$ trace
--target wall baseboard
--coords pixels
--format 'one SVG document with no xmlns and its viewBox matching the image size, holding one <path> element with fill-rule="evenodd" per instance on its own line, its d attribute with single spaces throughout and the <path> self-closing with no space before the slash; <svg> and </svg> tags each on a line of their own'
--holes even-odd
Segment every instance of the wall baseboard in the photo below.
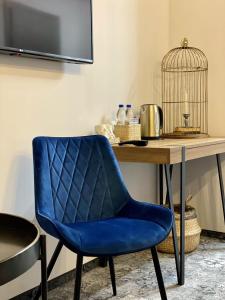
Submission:
<svg viewBox="0 0 225 300">
<path fill-rule="evenodd" d="M 61 285 L 66 283 L 74 279 L 74 277 L 75 269 L 72 270 L 61 275 L 55 278 L 48 281 L 48 289 L 49 291 L 56 288 Z M 10 299 L 8 300 L 29 300 L 33 298 L 35 294 L 38 287 L 36 287 L 34 288 L 29 290 L 21 294 Z M 88 262 L 83 265 L 83 273 L 87 272 L 99 266 L 99 260 L 100 259 L 96 258 Z"/>
<path fill-rule="evenodd" d="M 221 239 L 225 239 L 225 234 L 224 232 L 220 232 L 209 230 L 204 230 L 203 228 L 201 235 L 204 236 L 215 238 Z"/>
</svg>

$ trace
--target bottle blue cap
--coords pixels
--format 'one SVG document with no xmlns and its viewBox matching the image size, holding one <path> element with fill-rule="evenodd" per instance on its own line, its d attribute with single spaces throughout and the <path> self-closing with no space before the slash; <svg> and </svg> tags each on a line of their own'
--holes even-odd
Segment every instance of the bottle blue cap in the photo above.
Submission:
<svg viewBox="0 0 225 300">
<path fill-rule="evenodd" d="M 121 108 L 125 106 L 123 104 L 119 104 L 120 109 Z"/>
<path fill-rule="evenodd" d="M 127 104 L 126 106 L 127 108 L 131 108 L 133 106 L 131 104 Z"/>
</svg>

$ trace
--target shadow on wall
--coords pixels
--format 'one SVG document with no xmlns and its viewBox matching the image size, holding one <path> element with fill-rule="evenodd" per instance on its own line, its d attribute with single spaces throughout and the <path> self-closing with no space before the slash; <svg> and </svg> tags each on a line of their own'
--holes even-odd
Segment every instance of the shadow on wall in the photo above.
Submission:
<svg viewBox="0 0 225 300">
<path fill-rule="evenodd" d="M 81 75 L 81 70 L 80 65 L 76 64 L 60 62 L 61 61 L 53 61 L 41 59 L 34 58 L 20 57 L 6 55 L 0 54 L 0 68 L 4 68 L 4 75 L 15 75 L 15 69 L 20 71 L 20 76 L 38 77 L 42 78 L 55 79 L 57 80 L 63 77 L 64 73 L 75 75 Z"/>
<path fill-rule="evenodd" d="M 124 180 L 127 188 L 131 196 L 136 200 L 149 202 L 154 203 L 158 203 L 158 200 L 156 196 L 156 175 L 155 177 L 156 171 L 156 167 L 157 166 L 146 163 L 126 163 L 124 162 L 119 164 L 122 172 L 124 176 Z"/>
<path fill-rule="evenodd" d="M 220 231 L 221 225 L 223 228 L 222 206 L 221 201 L 219 181 L 217 170 L 216 158 L 214 155 L 213 157 L 201 159 L 197 163 L 191 162 L 191 170 L 190 174 L 193 178 L 192 181 L 189 175 L 188 183 L 192 190 L 194 195 L 196 195 L 193 202 L 194 205 L 201 214 L 199 212 L 199 220 L 204 229 L 208 225 L 212 230 L 216 230 Z M 196 181 L 193 180 L 196 179 Z"/>
<path fill-rule="evenodd" d="M 34 196 L 33 173 L 33 161 L 29 155 L 18 155 L 12 162 L 11 167 L 8 174 L 8 181 L 5 190 L 5 194 L 3 204 L 4 204 L 3 209 L 4 212 L 13 213 L 27 218 L 32 221 L 34 220 L 35 211 L 34 210 Z M 27 199 L 32 200 L 27 202 Z"/>
<path fill-rule="evenodd" d="M 218 211 L 222 212 L 222 207 L 220 197 L 219 183 L 217 169 L 216 161 L 216 157 L 214 155 L 213 157 L 205 158 L 200 159 L 191 161 L 187 163 L 186 172 L 186 193 L 187 197 L 190 193 L 193 197 L 193 201 L 191 203 L 197 210 L 198 216 L 201 224 L 203 228 L 208 220 L 216 226 L 220 226 L 220 218 L 218 218 Z M 175 203 L 179 202 L 179 170 L 176 166 L 174 176 L 174 187 Z"/>
</svg>

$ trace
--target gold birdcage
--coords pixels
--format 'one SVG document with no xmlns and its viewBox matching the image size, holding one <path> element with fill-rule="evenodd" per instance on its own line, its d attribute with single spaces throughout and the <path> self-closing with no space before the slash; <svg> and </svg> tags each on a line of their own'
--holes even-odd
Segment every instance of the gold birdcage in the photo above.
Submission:
<svg viewBox="0 0 225 300">
<path fill-rule="evenodd" d="M 163 137 L 175 137 L 188 138 L 206 136 L 208 135 L 208 62 L 204 53 L 200 50 L 196 48 L 188 46 L 188 41 L 185 37 L 180 47 L 170 50 L 164 57 L 161 64 L 162 78 L 162 106 L 164 119 L 163 128 Z"/>
</svg>

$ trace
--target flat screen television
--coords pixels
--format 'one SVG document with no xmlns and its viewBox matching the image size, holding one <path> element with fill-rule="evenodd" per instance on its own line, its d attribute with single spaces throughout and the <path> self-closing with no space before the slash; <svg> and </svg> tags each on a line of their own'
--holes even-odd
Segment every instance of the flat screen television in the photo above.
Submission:
<svg viewBox="0 0 225 300">
<path fill-rule="evenodd" d="M 76 63 L 93 63 L 93 46 L 92 23 L 92 0 L 0 0 L 0 53 L 36 57 L 45 59 L 66 61 Z"/>
</svg>

